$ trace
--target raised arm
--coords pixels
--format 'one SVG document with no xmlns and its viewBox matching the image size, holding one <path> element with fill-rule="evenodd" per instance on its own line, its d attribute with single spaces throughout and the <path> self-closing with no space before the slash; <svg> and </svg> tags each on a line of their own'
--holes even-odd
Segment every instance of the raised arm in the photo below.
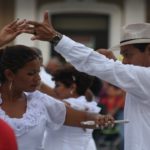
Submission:
<svg viewBox="0 0 150 150">
<path fill-rule="evenodd" d="M 6 44 L 7 44 L 16 38 L 17 35 L 18 37 L 18 35 L 23 32 L 21 32 L 24 27 L 25 29 L 26 24 L 26 20 L 21 20 L 20 22 L 17 18 L 17 20 L 11 22 L 3 27 L 0 31 L 0 47 Z"/>
<path fill-rule="evenodd" d="M 106 58 L 105 56 L 100 54 L 96 52 L 92 49 L 80 43 L 78 43 L 63 35 L 63 37 L 59 39 L 56 40 L 55 46 L 55 50 L 59 53 L 78 70 L 97 77 L 110 83 L 118 87 L 131 94 L 133 94 L 139 97 L 144 98 L 140 96 L 144 94 L 145 92 L 145 100 L 149 96 L 149 92 L 148 88 L 142 88 L 145 87 L 149 87 L 149 82 L 147 82 L 147 78 L 149 77 L 149 69 L 147 68 L 131 65 L 123 65 L 121 62 Z M 27 22 L 28 26 L 29 27 L 22 31 L 27 33 L 34 34 L 34 35 L 31 40 L 39 40 L 48 41 L 50 42 L 54 40 L 57 35 L 62 35 L 56 31 L 53 27 L 51 23 L 48 19 L 48 12 L 44 12 L 44 18 L 42 22 L 29 21 Z"/>
</svg>

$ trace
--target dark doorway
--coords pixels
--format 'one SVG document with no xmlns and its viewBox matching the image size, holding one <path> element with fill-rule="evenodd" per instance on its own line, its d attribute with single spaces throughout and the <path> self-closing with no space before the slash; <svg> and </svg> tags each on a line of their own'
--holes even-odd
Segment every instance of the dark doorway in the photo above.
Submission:
<svg viewBox="0 0 150 150">
<path fill-rule="evenodd" d="M 96 50 L 96 49 L 101 48 L 107 48 L 108 46 L 108 42 L 109 24 L 109 15 L 102 14 L 88 13 L 64 13 L 62 14 L 53 14 L 52 13 L 51 18 L 54 28 L 63 34 L 64 34 L 70 37 L 74 40 L 78 42 L 82 43 Z M 58 55 L 53 49 L 53 45 L 52 47 L 52 51 L 51 55 L 54 56 L 54 55 Z"/>
</svg>

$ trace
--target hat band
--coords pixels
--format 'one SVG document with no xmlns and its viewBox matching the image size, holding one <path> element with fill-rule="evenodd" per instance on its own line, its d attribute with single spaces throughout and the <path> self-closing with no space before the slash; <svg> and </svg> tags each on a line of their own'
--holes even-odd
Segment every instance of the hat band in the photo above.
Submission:
<svg viewBox="0 0 150 150">
<path fill-rule="evenodd" d="M 144 39 L 150 39 L 150 38 L 137 38 L 135 39 L 130 39 L 121 41 L 120 44 L 126 42 L 135 40 Z"/>
</svg>

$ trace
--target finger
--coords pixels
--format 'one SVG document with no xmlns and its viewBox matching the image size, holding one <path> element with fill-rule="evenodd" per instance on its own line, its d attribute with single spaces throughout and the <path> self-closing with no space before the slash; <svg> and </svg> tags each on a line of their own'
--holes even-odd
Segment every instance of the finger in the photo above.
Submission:
<svg viewBox="0 0 150 150">
<path fill-rule="evenodd" d="M 8 27 L 12 27 L 17 24 L 17 23 L 19 19 L 17 17 L 17 19 L 13 21 L 8 24 Z"/>
<path fill-rule="evenodd" d="M 17 26 L 19 26 L 23 24 L 26 24 L 26 19 L 22 19 L 24 20 L 21 20 L 17 22 Z"/>
<path fill-rule="evenodd" d="M 99 123 L 99 125 L 104 125 L 105 121 L 104 119 L 105 119 L 103 115 L 101 115 L 98 121 Z"/>
<path fill-rule="evenodd" d="M 20 29 L 19 32 L 18 30 L 15 34 L 15 37 L 22 33 Z"/>
<path fill-rule="evenodd" d="M 104 126 L 104 127 L 108 127 L 110 125 L 106 122 Z"/>
<path fill-rule="evenodd" d="M 19 29 L 23 31 L 21 32 L 24 33 L 34 34 L 35 30 L 35 28 L 28 25 L 24 26 L 26 27 Z"/>
<path fill-rule="evenodd" d="M 17 30 L 20 30 L 25 29 L 29 26 L 26 24 L 26 21 L 23 22 L 18 24 L 20 25 L 17 26 Z"/>
<path fill-rule="evenodd" d="M 40 40 L 40 37 L 36 35 L 36 36 L 31 37 L 31 40 Z"/>
<path fill-rule="evenodd" d="M 34 21 L 27 21 L 27 23 L 28 25 L 39 26 L 41 25 L 41 23 Z"/>
<path fill-rule="evenodd" d="M 35 28 L 30 26 L 26 25 L 24 29 L 25 30 L 33 31 Z"/>
<path fill-rule="evenodd" d="M 48 11 L 47 11 L 45 12 L 44 13 L 44 18 L 43 23 L 49 24 L 49 20 Z"/>
<path fill-rule="evenodd" d="M 24 29 L 20 31 L 22 32 L 20 33 L 23 33 L 34 34 L 34 30 L 28 30 Z"/>
</svg>

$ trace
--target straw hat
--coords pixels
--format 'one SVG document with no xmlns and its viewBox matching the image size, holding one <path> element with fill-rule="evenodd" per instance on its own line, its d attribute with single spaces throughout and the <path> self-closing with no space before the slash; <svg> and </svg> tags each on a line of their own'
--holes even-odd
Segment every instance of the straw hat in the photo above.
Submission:
<svg viewBox="0 0 150 150">
<path fill-rule="evenodd" d="M 131 24 L 127 25 L 122 28 L 121 39 L 121 40 L 120 44 L 115 46 L 109 49 L 111 50 L 120 49 L 120 47 L 125 45 L 139 43 L 150 43 L 150 23 L 137 23 L 135 24 Z"/>
</svg>

